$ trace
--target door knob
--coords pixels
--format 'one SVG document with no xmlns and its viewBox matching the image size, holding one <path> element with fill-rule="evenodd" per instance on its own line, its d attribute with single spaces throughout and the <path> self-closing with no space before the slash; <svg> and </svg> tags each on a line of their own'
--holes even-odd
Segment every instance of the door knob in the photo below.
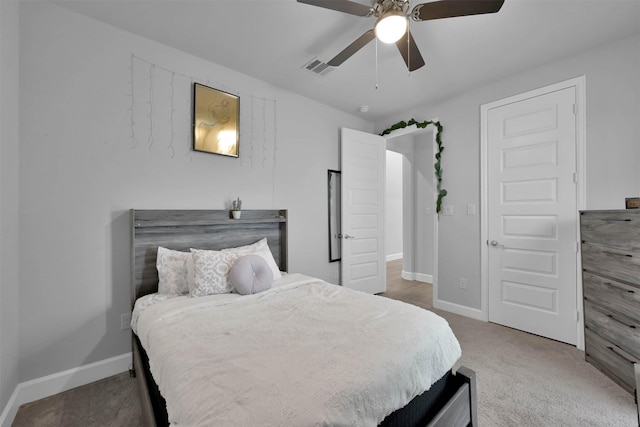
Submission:
<svg viewBox="0 0 640 427">
<path fill-rule="evenodd" d="M 344 237 L 344 239 L 354 239 L 357 237 L 353 236 L 349 235 L 350 234 L 345 234 Z"/>
<path fill-rule="evenodd" d="M 504 248 L 504 245 L 500 244 L 496 240 L 492 240 L 490 243 L 491 246 Z"/>
</svg>

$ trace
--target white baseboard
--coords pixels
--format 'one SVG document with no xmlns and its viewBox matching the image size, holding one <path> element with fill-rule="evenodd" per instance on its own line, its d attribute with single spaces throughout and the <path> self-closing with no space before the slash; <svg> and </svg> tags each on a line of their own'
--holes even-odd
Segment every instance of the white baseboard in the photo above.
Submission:
<svg viewBox="0 0 640 427">
<path fill-rule="evenodd" d="M 18 384 L 0 417 L 0 427 L 10 427 L 16 415 L 20 405 L 44 398 L 62 392 L 127 371 L 132 366 L 132 356 L 130 352 L 124 354 L 43 377 L 24 382 Z"/>
<path fill-rule="evenodd" d="M 403 253 L 395 253 L 397 254 L 392 254 L 386 255 L 386 260 L 387 262 L 395 260 L 402 259 L 403 257 Z"/>
<path fill-rule="evenodd" d="M 434 308 L 450 312 L 456 314 L 482 321 L 486 321 L 483 317 L 481 310 L 445 301 L 439 299 L 435 299 L 433 304 Z"/>
<path fill-rule="evenodd" d="M 402 273 L 402 278 L 406 280 L 423 282 L 426 283 L 433 283 L 433 276 L 428 274 L 409 272 L 403 270 Z"/>
<path fill-rule="evenodd" d="M 428 274 L 416 273 L 415 274 L 415 280 L 421 282 L 433 284 L 433 276 Z"/>
</svg>

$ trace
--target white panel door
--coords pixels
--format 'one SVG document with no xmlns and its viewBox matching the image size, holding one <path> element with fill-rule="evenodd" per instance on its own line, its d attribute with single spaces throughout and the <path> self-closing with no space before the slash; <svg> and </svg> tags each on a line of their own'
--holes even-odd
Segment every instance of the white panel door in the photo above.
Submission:
<svg viewBox="0 0 640 427">
<path fill-rule="evenodd" d="M 341 169 L 342 189 L 341 193 L 342 215 L 342 241 L 341 264 L 342 286 L 370 293 L 380 293 L 386 291 L 386 261 L 384 241 L 384 204 L 386 145 L 384 138 L 380 136 L 345 128 L 341 129 Z"/>
<path fill-rule="evenodd" d="M 489 321 L 497 323 L 572 344 L 576 344 L 577 238 L 577 205 L 575 176 L 576 168 L 576 145 L 575 86 L 490 109 L 487 113 L 487 168 L 488 234 Z"/>
</svg>

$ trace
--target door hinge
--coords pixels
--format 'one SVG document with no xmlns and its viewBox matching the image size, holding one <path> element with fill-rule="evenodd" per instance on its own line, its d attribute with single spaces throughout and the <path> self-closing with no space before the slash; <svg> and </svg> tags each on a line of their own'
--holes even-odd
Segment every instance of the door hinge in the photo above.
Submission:
<svg viewBox="0 0 640 427">
<path fill-rule="evenodd" d="M 573 105 L 573 114 L 576 115 L 577 113 L 577 108 L 575 102 Z"/>
<path fill-rule="evenodd" d="M 576 311 L 576 321 L 579 322 L 580 322 L 580 312 L 578 311 Z"/>
<path fill-rule="evenodd" d="M 577 174 L 575 171 L 573 174 L 573 183 L 577 183 L 578 181 Z"/>
</svg>

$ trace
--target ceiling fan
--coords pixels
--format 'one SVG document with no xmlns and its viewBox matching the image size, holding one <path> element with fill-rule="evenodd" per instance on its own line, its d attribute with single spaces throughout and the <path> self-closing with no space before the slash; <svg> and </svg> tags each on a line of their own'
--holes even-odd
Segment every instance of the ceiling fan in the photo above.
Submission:
<svg viewBox="0 0 640 427">
<path fill-rule="evenodd" d="M 410 0 L 371 0 L 371 7 L 348 0 L 296 0 L 300 3 L 321 7 L 363 17 L 377 17 L 374 27 L 366 32 L 327 63 L 336 68 L 376 37 L 384 43 L 395 43 L 399 50 L 409 70 L 414 71 L 425 65 L 423 58 L 408 28 L 408 17 L 417 22 L 453 17 L 493 13 L 498 12 L 505 0 L 442 0 L 419 4 L 409 10 Z"/>
</svg>

